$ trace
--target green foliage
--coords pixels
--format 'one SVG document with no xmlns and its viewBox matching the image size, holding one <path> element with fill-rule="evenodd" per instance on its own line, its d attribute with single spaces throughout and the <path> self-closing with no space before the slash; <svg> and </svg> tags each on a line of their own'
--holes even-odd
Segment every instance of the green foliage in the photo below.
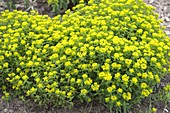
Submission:
<svg viewBox="0 0 170 113">
<path fill-rule="evenodd" d="M 55 12 L 59 14 L 59 13 L 63 13 L 68 9 L 68 5 L 71 4 L 71 5 L 75 5 L 80 1 L 78 0 L 47 0 L 48 4 L 52 6 L 53 10 L 53 12 Z"/>
<path fill-rule="evenodd" d="M 11 11 L 15 9 L 16 9 L 15 4 L 15 0 L 5 0 L 5 1 L 7 8 Z"/>
<path fill-rule="evenodd" d="M 11 94 L 15 96 L 23 96 L 30 97 L 41 104 L 50 104 L 64 106 L 73 104 L 73 99 L 79 99 L 83 101 L 91 102 L 93 100 L 97 100 L 106 105 L 111 111 L 113 107 L 117 111 L 124 109 L 124 112 L 128 110 L 133 105 L 142 99 L 149 96 L 153 91 L 153 87 L 160 82 L 161 78 L 168 73 L 170 46 L 170 40 L 163 31 L 164 28 L 160 26 L 160 21 L 156 13 L 153 12 L 153 7 L 147 5 L 141 0 L 89 0 L 87 7 L 82 0 L 79 5 L 73 7 L 74 13 L 69 10 L 62 16 L 57 16 L 52 19 L 45 15 L 41 16 L 34 12 L 30 13 L 18 11 L 10 12 L 6 11 L 1 13 L 0 24 L 0 80 L 4 95 L 3 98 L 8 98 Z"/>
</svg>

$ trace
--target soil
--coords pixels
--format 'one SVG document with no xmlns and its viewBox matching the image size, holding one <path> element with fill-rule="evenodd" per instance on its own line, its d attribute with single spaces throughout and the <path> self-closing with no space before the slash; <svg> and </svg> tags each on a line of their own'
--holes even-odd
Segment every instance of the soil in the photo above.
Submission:
<svg viewBox="0 0 170 113">
<path fill-rule="evenodd" d="M 4 101 L 1 98 L 0 101 L 0 113 L 106 113 L 110 112 L 106 109 L 106 107 L 102 105 L 97 102 L 89 103 L 84 103 L 76 102 L 75 106 L 71 109 L 65 108 L 58 108 L 47 106 L 49 107 L 40 107 L 29 99 L 26 101 L 21 101 L 20 99 L 16 98 L 8 102 Z M 165 31 L 169 37 L 170 35 L 170 0 L 145 0 L 143 1 L 155 7 L 156 7 L 156 12 L 159 13 L 159 18 L 163 20 L 163 25 L 167 27 Z M 28 0 L 30 1 L 27 7 L 25 8 L 24 4 L 24 0 L 19 0 L 16 2 L 16 6 L 17 10 L 21 10 L 28 11 L 31 9 L 34 9 L 38 11 L 40 15 L 41 14 L 46 14 L 50 16 L 51 17 L 53 17 L 57 14 L 53 12 L 52 13 L 52 8 L 47 4 L 46 0 Z M 166 106 L 163 105 L 162 102 L 156 102 L 155 105 L 157 109 L 157 113 L 170 113 L 170 103 Z M 134 106 L 134 112 L 135 113 L 139 113 L 135 111 L 135 109 L 136 109 L 144 111 L 147 110 L 148 106 L 148 100 L 146 99 L 141 102 L 141 104 L 137 105 Z M 162 79 L 161 86 L 163 86 L 167 83 L 170 82 L 170 75 L 167 75 L 163 81 Z M 0 0 L 0 11 L 2 11 L 7 8 L 2 0 Z M 2 97 L 2 95 L 0 92 L 0 97 Z"/>
</svg>

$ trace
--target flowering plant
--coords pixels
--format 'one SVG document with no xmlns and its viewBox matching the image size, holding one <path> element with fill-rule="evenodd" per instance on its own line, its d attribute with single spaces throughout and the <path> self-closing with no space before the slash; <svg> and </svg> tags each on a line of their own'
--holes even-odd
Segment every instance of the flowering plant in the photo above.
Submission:
<svg viewBox="0 0 170 113">
<path fill-rule="evenodd" d="M 90 0 L 87 6 L 83 6 L 85 1 L 81 0 L 79 5 L 73 7 L 74 13 L 69 10 L 62 16 L 57 16 L 52 19 L 45 15 L 43 16 L 38 15 L 34 12 L 30 14 L 19 11 L 10 12 L 6 11 L 1 13 L 0 24 L 0 60 L 3 62 L 0 62 L 0 79 L 4 82 L 1 82 L 5 94 L 4 98 L 8 97 L 11 89 L 17 95 L 25 95 L 30 97 L 42 104 L 51 104 L 60 105 L 73 104 L 73 99 L 78 99 L 89 102 L 96 99 L 105 104 L 111 109 L 114 108 L 119 111 L 120 111 L 123 106 L 124 110 L 128 109 L 134 104 L 138 102 L 143 98 L 148 97 L 153 91 L 153 87 L 160 82 L 161 78 L 168 73 L 170 54 L 170 40 L 167 35 L 163 32 L 164 27 L 160 26 L 160 20 L 158 20 L 158 16 L 153 10 L 154 8 L 145 4 L 142 0 Z"/>
</svg>

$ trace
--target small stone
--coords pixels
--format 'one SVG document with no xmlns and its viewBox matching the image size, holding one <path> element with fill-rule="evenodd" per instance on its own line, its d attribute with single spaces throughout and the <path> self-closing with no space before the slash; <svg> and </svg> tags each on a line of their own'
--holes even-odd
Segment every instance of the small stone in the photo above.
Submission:
<svg viewBox="0 0 170 113">
<path fill-rule="evenodd" d="M 156 0 L 150 0 L 149 4 L 150 2 L 150 4 L 154 2 Z"/>
<path fill-rule="evenodd" d="M 165 108 L 164 111 L 168 113 L 169 113 L 169 110 Z"/>
<path fill-rule="evenodd" d="M 166 17 L 165 16 L 165 20 L 168 22 L 170 22 L 170 18 Z"/>
<path fill-rule="evenodd" d="M 14 113 L 14 110 L 10 109 L 9 111 L 8 109 L 8 113 Z"/>
<path fill-rule="evenodd" d="M 9 112 L 8 111 L 8 109 L 6 108 L 2 111 L 5 113 Z"/>
</svg>

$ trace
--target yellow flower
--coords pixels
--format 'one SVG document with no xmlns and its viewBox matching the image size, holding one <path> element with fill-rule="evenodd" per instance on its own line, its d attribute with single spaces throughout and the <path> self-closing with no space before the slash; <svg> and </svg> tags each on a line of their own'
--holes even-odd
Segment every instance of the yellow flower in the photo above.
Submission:
<svg viewBox="0 0 170 113">
<path fill-rule="evenodd" d="M 157 61 L 156 65 L 158 68 L 162 68 L 162 65 L 158 62 Z"/>
<path fill-rule="evenodd" d="M 134 64 L 133 67 L 136 68 L 140 68 L 140 62 L 139 64 L 138 62 Z"/>
<path fill-rule="evenodd" d="M 9 65 L 6 61 L 3 65 L 3 67 L 8 68 L 8 64 Z"/>
<path fill-rule="evenodd" d="M 114 85 L 111 86 L 114 91 L 116 89 L 116 85 L 112 84 Z"/>
<path fill-rule="evenodd" d="M 114 78 L 117 79 L 119 79 L 121 74 L 119 73 L 120 72 L 116 73 Z"/>
<path fill-rule="evenodd" d="M 105 61 L 106 63 L 110 63 L 111 59 L 106 59 Z"/>
<path fill-rule="evenodd" d="M 88 75 L 86 74 L 84 74 L 82 75 L 83 79 L 89 78 L 88 77 Z"/>
<path fill-rule="evenodd" d="M 142 64 L 142 63 L 147 64 L 147 61 L 143 58 L 139 59 L 138 62 Z"/>
<path fill-rule="evenodd" d="M 66 60 L 66 56 L 64 54 L 61 58 L 60 56 L 60 60 L 62 61 Z"/>
<path fill-rule="evenodd" d="M 34 62 L 35 67 L 36 66 L 39 66 L 41 64 L 38 62 Z"/>
<path fill-rule="evenodd" d="M 55 94 L 59 95 L 60 94 L 60 90 L 58 89 L 56 89 Z"/>
<path fill-rule="evenodd" d="M 129 66 L 132 62 L 132 60 L 130 59 L 125 59 L 125 63 Z"/>
<path fill-rule="evenodd" d="M 72 92 L 68 92 L 67 95 L 68 98 L 71 98 L 72 96 Z"/>
<path fill-rule="evenodd" d="M 76 83 L 79 85 L 83 82 L 82 81 L 81 79 L 77 79 Z"/>
<path fill-rule="evenodd" d="M 8 77 L 5 79 L 8 81 L 10 81 L 10 78 Z"/>
<path fill-rule="evenodd" d="M 112 68 L 115 68 L 120 69 L 121 68 L 121 64 L 113 63 L 111 64 Z"/>
<path fill-rule="evenodd" d="M 161 61 L 164 66 L 167 62 L 166 60 L 162 58 Z"/>
<path fill-rule="evenodd" d="M 93 91 L 97 91 L 98 90 L 100 85 L 97 84 L 97 82 L 94 82 L 93 86 L 92 84 L 91 87 Z"/>
<path fill-rule="evenodd" d="M 83 95 L 85 95 L 89 92 L 85 89 L 81 89 L 81 94 Z"/>
<path fill-rule="evenodd" d="M 62 91 L 61 94 L 64 95 L 67 93 L 64 91 Z"/>
<path fill-rule="evenodd" d="M 124 83 L 124 84 L 128 84 L 129 76 L 126 75 L 128 74 L 124 74 L 122 77 L 122 79 Z"/>
<path fill-rule="evenodd" d="M 10 94 L 8 92 L 4 91 L 3 94 L 5 95 L 1 98 L 5 98 L 8 99 Z"/>
<path fill-rule="evenodd" d="M 90 102 L 93 100 L 90 98 L 88 98 L 87 101 Z"/>
<path fill-rule="evenodd" d="M 111 99 L 114 103 L 117 99 L 117 98 L 114 94 L 114 96 L 111 96 Z"/>
<path fill-rule="evenodd" d="M 13 78 L 16 80 L 19 80 L 20 78 L 21 77 L 17 75 Z"/>
<path fill-rule="evenodd" d="M 97 69 L 98 68 L 98 64 L 97 63 L 93 63 L 92 65 L 92 69 Z"/>
<path fill-rule="evenodd" d="M 6 90 L 7 87 L 3 85 L 2 88 L 3 91 Z"/>
<path fill-rule="evenodd" d="M 25 65 L 28 67 L 34 66 L 33 65 L 33 63 L 34 62 L 30 61 Z"/>
<path fill-rule="evenodd" d="M 53 60 L 58 58 L 58 54 L 56 52 L 54 55 L 53 53 L 51 57 L 50 55 L 50 59 Z"/>
<path fill-rule="evenodd" d="M 132 81 L 133 84 L 137 84 L 138 80 L 136 77 L 133 77 L 131 81 Z"/>
<path fill-rule="evenodd" d="M 25 75 L 21 78 L 25 81 L 29 78 L 27 75 Z"/>
<path fill-rule="evenodd" d="M 91 57 L 95 55 L 95 52 L 90 52 L 89 54 Z"/>
<path fill-rule="evenodd" d="M 137 34 L 142 34 L 143 30 L 142 29 L 138 29 L 137 32 Z M 133 5 L 133 7 L 134 7 L 134 6 Z"/>
<path fill-rule="evenodd" d="M 141 91 L 143 92 L 141 93 L 144 97 L 148 97 L 150 93 L 148 90 L 145 89 Z"/>
<path fill-rule="evenodd" d="M 109 81 L 112 79 L 112 75 L 108 72 L 106 74 L 105 72 L 104 80 Z"/>
<path fill-rule="evenodd" d="M 55 64 L 56 62 L 56 64 L 60 64 L 60 60 L 56 60 Z"/>
<path fill-rule="evenodd" d="M 75 78 L 71 78 L 70 82 L 73 83 L 75 83 Z"/>
<path fill-rule="evenodd" d="M 23 85 L 23 81 L 21 80 L 19 80 L 17 84 L 17 86 L 19 86 Z"/>
<path fill-rule="evenodd" d="M 27 56 L 28 55 L 31 55 L 33 53 L 31 52 L 33 51 L 30 50 L 26 51 Z"/>
<path fill-rule="evenodd" d="M 34 93 L 38 90 L 36 88 L 32 87 L 30 90 L 31 93 Z"/>
<path fill-rule="evenodd" d="M 68 62 L 65 62 L 65 66 L 68 67 L 72 65 L 70 61 L 66 61 Z"/>
<path fill-rule="evenodd" d="M 120 101 L 117 101 L 116 104 L 116 106 L 120 107 L 122 105 Z"/>
<path fill-rule="evenodd" d="M 14 33 L 14 37 L 19 37 L 21 35 L 18 33 Z"/>
<path fill-rule="evenodd" d="M 15 51 L 13 54 L 15 56 L 19 56 L 19 53 Z"/>
<path fill-rule="evenodd" d="M 79 65 L 80 67 L 78 68 L 82 68 L 80 69 L 86 70 L 88 66 L 87 64 L 83 64 Z"/>
<path fill-rule="evenodd" d="M 122 88 L 119 88 L 117 89 L 118 93 L 122 93 L 123 92 Z"/>
<path fill-rule="evenodd" d="M 102 78 L 105 77 L 105 72 L 100 72 L 98 76 L 100 77 L 98 78 Z"/>
<path fill-rule="evenodd" d="M 104 99 L 106 100 L 105 101 L 106 103 L 109 102 L 110 98 L 108 97 Z"/>
<path fill-rule="evenodd" d="M 116 68 L 117 66 L 116 67 L 117 63 L 113 63 L 111 64 L 112 68 Z"/>
<path fill-rule="evenodd" d="M 46 76 L 44 77 L 43 78 L 44 81 L 48 81 L 48 77 Z"/>
<path fill-rule="evenodd" d="M 131 93 L 129 92 L 125 93 L 123 93 L 122 96 L 126 101 L 128 101 L 132 99 L 131 97 Z"/>
<path fill-rule="evenodd" d="M 31 93 L 29 89 L 26 93 L 26 94 L 28 97 Z"/>
<path fill-rule="evenodd" d="M 2 26 L 1 25 L 0 30 L 6 30 L 7 27 L 6 26 Z"/>
<path fill-rule="evenodd" d="M 114 56 L 115 59 L 118 59 L 120 57 L 119 53 L 115 53 Z"/>
<path fill-rule="evenodd" d="M 94 46 L 90 46 L 89 49 L 90 50 L 94 50 Z"/>
<path fill-rule="evenodd" d="M 90 85 L 92 83 L 92 79 L 90 78 L 88 78 L 88 79 L 84 81 L 85 86 L 86 85 Z"/>
<path fill-rule="evenodd" d="M 169 84 L 165 86 L 164 89 L 166 91 L 170 91 L 170 84 Z"/>
<path fill-rule="evenodd" d="M 154 79 L 153 73 L 152 72 L 148 72 L 148 76 L 149 74 L 148 78 L 153 79 Z"/>
<path fill-rule="evenodd" d="M 4 56 L 3 55 L 1 56 L 0 57 L 1 62 L 3 59 L 4 61 Z"/>
<path fill-rule="evenodd" d="M 152 110 L 153 113 L 156 113 L 157 111 L 157 109 L 153 107 Z"/>
<path fill-rule="evenodd" d="M 112 87 L 108 87 L 107 90 L 110 94 L 111 93 L 113 89 Z"/>
<path fill-rule="evenodd" d="M 160 79 L 158 75 L 156 75 L 154 76 L 157 83 L 160 83 Z"/>
<path fill-rule="evenodd" d="M 148 85 L 145 83 L 141 83 L 141 88 L 143 89 L 147 88 Z"/>
<path fill-rule="evenodd" d="M 67 48 L 65 51 L 65 54 L 68 55 L 72 53 L 72 52 L 71 48 Z"/>
<path fill-rule="evenodd" d="M 141 69 L 146 69 L 147 67 L 147 65 L 145 64 L 141 64 Z"/>
<path fill-rule="evenodd" d="M 40 82 L 40 78 L 39 77 L 34 80 L 38 83 Z"/>
<path fill-rule="evenodd" d="M 157 58 L 153 57 L 151 58 L 151 62 L 155 63 L 156 61 L 157 63 Z"/>
<path fill-rule="evenodd" d="M 134 73 L 134 69 L 129 69 L 130 74 L 131 73 Z"/>
<path fill-rule="evenodd" d="M 36 86 L 39 86 L 37 87 L 41 89 L 43 86 L 44 85 L 40 83 Z"/>
<path fill-rule="evenodd" d="M 137 73 L 138 78 L 139 77 L 143 75 L 141 73 Z"/>
<path fill-rule="evenodd" d="M 131 97 L 131 93 L 129 92 L 126 93 L 127 97 L 127 100 L 131 100 L 132 98 Z"/>
<path fill-rule="evenodd" d="M 19 71 L 22 69 L 18 68 L 16 70 L 17 72 L 21 72 Z"/>
<path fill-rule="evenodd" d="M 148 74 L 146 73 L 142 73 L 142 78 L 145 78 L 145 80 L 148 76 Z"/>
<path fill-rule="evenodd" d="M 121 69 L 121 64 L 117 64 L 116 68 L 119 69 Z"/>
<path fill-rule="evenodd" d="M 79 70 L 78 72 L 78 69 L 74 69 L 72 74 L 78 74 Z"/>
<path fill-rule="evenodd" d="M 108 63 L 104 63 L 104 66 L 103 64 L 102 69 L 107 71 L 108 70 L 110 69 L 110 65 Z"/>
</svg>

